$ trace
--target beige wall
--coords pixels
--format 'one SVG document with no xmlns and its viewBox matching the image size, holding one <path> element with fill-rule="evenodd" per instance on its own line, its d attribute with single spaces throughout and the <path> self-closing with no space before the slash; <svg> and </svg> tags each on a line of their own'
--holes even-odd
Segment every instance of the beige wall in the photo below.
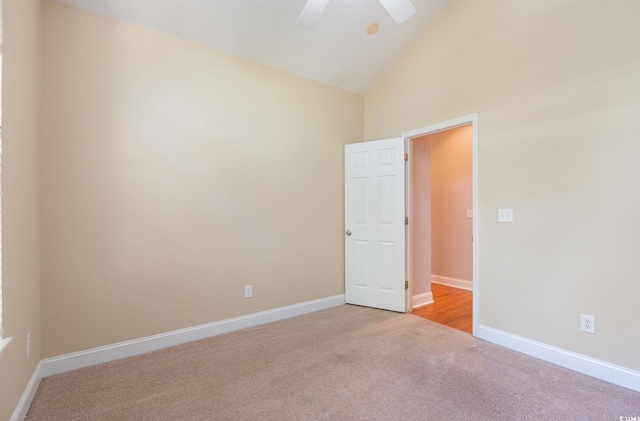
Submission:
<svg viewBox="0 0 640 421">
<path fill-rule="evenodd" d="M 14 338 L 0 362 L 0 419 L 9 420 L 41 357 L 40 310 L 40 197 L 39 167 L 40 105 L 40 2 L 36 0 L 3 0 L 3 19 L 2 150 L 2 192 L 3 322 L 7 335 Z M 31 355 L 26 357 L 26 334 L 31 332 Z"/>
<path fill-rule="evenodd" d="M 640 107 L 640 24 L 640 2 L 629 0 L 606 2 L 594 0 L 546 0 L 533 2 L 456 0 L 365 98 L 365 139 L 383 138 L 475 112 L 479 112 L 480 290 L 479 320 L 481 324 L 639 371 L 640 328 L 637 308 L 640 243 L 637 212 L 640 207 L 639 181 L 640 127 L 637 114 Z M 597 317 L 597 335 L 579 332 L 579 317 L 582 312 Z M 513 208 L 515 221 L 511 224 L 497 223 L 497 208 Z"/>
<path fill-rule="evenodd" d="M 431 222 L 432 242 L 432 274 L 461 280 L 472 281 L 472 219 L 467 218 L 467 210 L 472 208 L 472 152 L 473 142 L 471 125 L 461 127 L 432 134 L 422 138 L 431 142 L 431 180 L 432 190 L 431 194 L 432 216 Z"/>
<path fill-rule="evenodd" d="M 44 1 L 44 65 L 42 165 L 43 355 L 48 357 L 344 293 L 343 215 L 344 211 L 343 145 L 363 138 L 363 97 L 220 53 L 146 29 L 93 15 L 50 1 Z M 252 284 L 254 299 L 243 299 L 243 285 Z"/>
</svg>

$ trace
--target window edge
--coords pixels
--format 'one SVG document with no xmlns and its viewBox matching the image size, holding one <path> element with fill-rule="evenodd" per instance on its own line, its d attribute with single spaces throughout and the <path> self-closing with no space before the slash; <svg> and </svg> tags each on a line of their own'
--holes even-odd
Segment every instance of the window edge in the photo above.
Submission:
<svg viewBox="0 0 640 421">
<path fill-rule="evenodd" d="M 8 338 L 4 338 L 0 339 L 0 359 L 2 358 L 4 354 L 7 349 L 9 344 L 11 343 L 13 338 L 11 337 L 6 337 Z"/>
</svg>

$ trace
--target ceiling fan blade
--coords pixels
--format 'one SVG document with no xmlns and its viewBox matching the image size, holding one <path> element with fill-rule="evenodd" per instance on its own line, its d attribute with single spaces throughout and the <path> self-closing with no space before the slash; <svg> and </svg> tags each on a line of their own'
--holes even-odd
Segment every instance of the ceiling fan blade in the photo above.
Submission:
<svg viewBox="0 0 640 421">
<path fill-rule="evenodd" d="M 391 16 L 396 23 L 401 23 L 409 19 L 416 11 L 415 7 L 410 0 L 379 0 L 383 6 Z"/>
<path fill-rule="evenodd" d="M 329 1 L 330 0 L 308 0 L 297 21 L 296 24 L 297 25 L 304 28 L 309 28 L 315 25 L 316 22 L 319 18 L 323 12 Z"/>
</svg>

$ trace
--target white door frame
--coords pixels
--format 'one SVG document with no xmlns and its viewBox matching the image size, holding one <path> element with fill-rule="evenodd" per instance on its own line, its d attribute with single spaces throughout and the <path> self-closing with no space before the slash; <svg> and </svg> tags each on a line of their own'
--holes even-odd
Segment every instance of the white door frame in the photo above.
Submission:
<svg viewBox="0 0 640 421">
<path fill-rule="evenodd" d="M 473 141 L 472 182 L 472 205 L 473 209 L 472 230 L 472 266 L 473 302 L 472 315 L 473 321 L 472 334 L 477 337 L 479 333 L 479 250 L 480 243 L 479 230 L 479 220 L 478 169 L 478 112 L 461 117 L 403 133 L 402 136 L 405 140 L 405 150 L 408 154 L 408 160 L 405 171 L 406 187 L 406 211 L 409 218 L 406 234 L 406 275 L 409 282 L 409 287 L 406 292 L 406 312 L 412 312 L 413 281 L 412 264 L 413 257 L 412 238 L 413 217 L 411 213 L 413 200 L 412 195 L 412 145 L 413 139 L 426 135 L 471 124 Z"/>
</svg>

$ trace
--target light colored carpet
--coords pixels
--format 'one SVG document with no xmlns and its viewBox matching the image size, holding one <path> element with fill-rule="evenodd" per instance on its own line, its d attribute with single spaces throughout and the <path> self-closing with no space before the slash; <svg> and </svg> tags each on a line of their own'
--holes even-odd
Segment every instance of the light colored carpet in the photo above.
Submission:
<svg viewBox="0 0 640 421">
<path fill-rule="evenodd" d="M 388 420 L 618 420 L 622 417 L 640 416 L 640 393 L 579 374 L 474 338 L 468 334 L 410 315 L 346 305 L 323 311 L 43 379 L 26 420 Z"/>
</svg>

